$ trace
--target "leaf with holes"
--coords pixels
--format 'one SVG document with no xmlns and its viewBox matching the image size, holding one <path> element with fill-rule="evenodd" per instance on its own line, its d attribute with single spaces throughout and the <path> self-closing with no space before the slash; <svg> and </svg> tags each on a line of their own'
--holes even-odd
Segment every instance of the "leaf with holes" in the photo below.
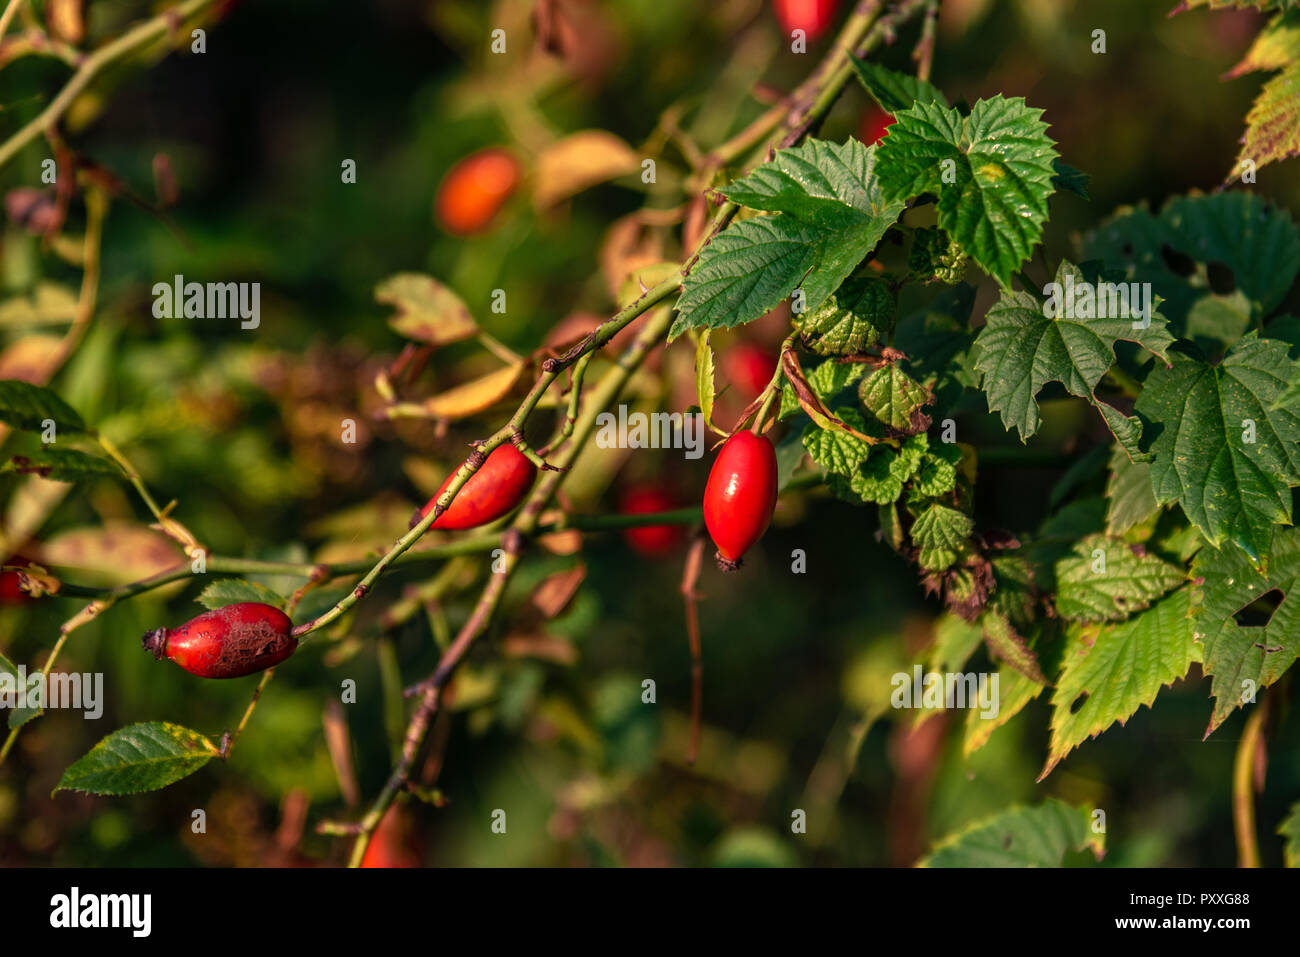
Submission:
<svg viewBox="0 0 1300 957">
<path fill-rule="evenodd" d="M 988 312 L 986 323 L 975 341 L 975 365 L 982 375 L 982 387 L 987 396 L 990 410 L 1001 414 L 1005 427 L 1018 429 L 1023 442 L 1037 432 L 1041 422 L 1036 396 L 1048 382 L 1059 381 L 1072 394 L 1086 399 L 1100 409 L 1106 405 L 1095 397 L 1095 386 L 1115 362 L 1115 342 L 1132 341 L 1166 362 L 1166 348 L 1174 342 L 1157 312 L 1142 329 L 1145 319 L 1133 320 L 1130 308 L 1120 308 L 1119 296 L 1099 295 L 1106 280 L 1090 263 L 1086 271 L 1067 262 L 1060 263 L 1051 297 L 1045 304 L 1026 291 L 1006 291 Z M 1124 420 L 1118 411 L 1107 406 L 1115 416 L 1105 418 L 1113 430 L 1121 431 L 1115 419 Z M 1096 290 L 1090 300 L 1082 298 L 1082 290 Z M 1105 317 L 1095 315 L 1103 301 Z"/>
<path fill-rule="evenodd" d="M 1182 582 L 1186 576 L 1181 569 L 1140 548 L 1104 535 L 1091 535 L 1077 543 L 1069 554 L 1056 563 L 1055 570 L 1057 588 L 1056 607 L 1062 617 L 1076 621 L 1093 622 L 1122 619 L 1148 606 Z"/>
<path fill-rule="evenodd" d="M 1215 546 L 1231 540 L 1255 562 L 1263 562 L 1274 525 L 1291 523 L 1291 487 L 1300 483 L 1300 409 L 1272 408 L 1296 369 L 1283 342 L 1258 339 L 1253 333 L 1235 346 L 1217 367 L 1185 354 L 1174 354 L 1172 367 L 1153 370 L 1135 407 L 1141 417 L 1156 427 L 1150 447 L 1152 488 L 1159 503 L 1179 502 L 1185 514 Z"/>
<path fill-rule="evenodd" d="M 920 102 L 896 113 L 896 120 L 879 148 L 878 173 L 886 197 L 903 202 L 929 192 L 938 198 L 938 223 L 972 259 L 1004 287 L 1040 240 L 1054 186 L 1056 152 L 1040 110 L 1027 107 L 1023 98 L 1005 98 L 1000 95 L 977 102 L 968 118 L 940 104 Z"/>
<path fill-rule="evenodd" d="M 1292 594 L 1300 585 L 1300 528 L 1278 528 L 1272 537 L 1267 572 L 1258 571 L 1237 549 L 1202 547 L 1192 564 L 1192 575 L 1204 582 L 1197 588 L 1196 629 L 1204 648 L 1204 670 L 1212 676 L 1211 692 L 1216 704 L 1206 733 L 1207 737 L 1238 705 L 1255 700 L 1258 691 L 1278 681 L 1300 654 L 1300 592 Z M 1262 624 L 1255 623 L 1254 606 L 1259 607 Z"/>
<path fill-rule="evenodd" d="M 1178 589 L 1128 621 L 1107 625 L 1076 626 L 1070 629 L 1069 646 L 1052 696 L 1051 741 L 1048 759 L 1037 780 L 1045 778 L 1063 757 L 1088 738 L 1094 738 L 1117 721 L 1122 725 L 1143 705 L 1151 707 L 1160 689 L 1186 676 L 1193 662 L 1200 660 L 1201 646 L 1195 642 L 1189 588 Z"/>
<path fill-rule="evenodd" d="M 218 756 L 218 750 L 206 736 L 187 728 L 166 722 L 149 722 L 130 725 L 111 733 L 65 771 L 54 791 L 72 790 L 101 795 L 125 795 L 162 788 L 193 773 Z"/>
<path fill-rule="evenodd" d="M 46 447 L 27 455 L 15 455 L 0 467 L 0 473 L 35 474 L 54 481 L 72 483 L 86 481 L 104 477 L 125 478 L 121 468 L 110 459 L 76 450 Z"/>
<path fill-rule="evenodd" d="M 1049 798 L 1037 806 L 1018 806 L 976 823 L 938 842 L 917 865 L 924 867 L 1063 867 L 1067 852 L 1089 850 L 1099 862 L 1105 854 L 1105 832 L 1094 829 L 1091 808 L 1072 806 L 1054 798 Z"/>
</svg>

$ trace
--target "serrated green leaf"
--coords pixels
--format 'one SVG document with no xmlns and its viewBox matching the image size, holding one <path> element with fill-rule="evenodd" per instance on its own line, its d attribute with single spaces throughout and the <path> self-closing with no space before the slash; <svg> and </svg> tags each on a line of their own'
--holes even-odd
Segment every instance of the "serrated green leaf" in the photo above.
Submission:
<svg viewBox="0 0 1300 957">
<path fill-rule="evenodd" d="M 954 563 L 967 542 L 974 528 L 974 521 L 964 513 L 949 507 L 935 503 L 928 506 L 916 519 L 911 529 L 912 540 L 921 550 L 920 567 L 930 571 L 943 571 Z"/>
<path fill-rule="evenodd" d="M 1207 731 L 1207 737 L 1238 705 L 1255 700 L 1259 691 L 1277 681 L 1300 654 L 1300 570 L 1300 528 L 1277 528 L 1272 537 L 1266 573 L 1256 568 L 1236 549 L 1205 547 L 1198 552 L 1192 566 L 1193 577 L 1204 581 L 1197 589 L 1199 600 L 1195 608 L 1197 634 L 1204 647 L 1204 670 L 1212 676 L 1211 691 L 1216 703 Z M 1235 616 L 1239 611 L 1276 589 L 1282 595 L 1281 601 L 1265 626 L 1238 625 Z"/>
<path fill-rule="evenodd" d="M 1182 582 L 1185 577 L 1183 570 L 1140 548 L 1104 535 L 1092 535 L 1078 542 L 1067 556 L 1056 562 L 1055 572 L 1057 589 L 1056 608 L 1062 617 L 1075 621 L 1096 622 L 1122 619 L 1148 606 Z"/>
<path fill-rule="evenodd" d="M 806 312 L 818 308 L 871 252 L 905 205 L 885 202 L 875 175 L 875 149 L 851 139 L 840 145 L 813 138 L 794 150 L 779 150 L 772 159 L 724 190 L 730 200 L 775 214 L 738 222 L 705 247 L 697 263 L 684 280 L 669 340 L 691 328 L 728 328 L 759 318 L 796 289 L 801 289 Z"/>
<path fill-rule="evenodd" d="M 1252 71 L 1281 69 L 1300 57 L 1300 16 L 1290 13 L 1276 15 L 1256 37 L 1243 59 L 1226 74 L 1224 78 L 1236 78 Z"/>
<path fill-rule="evenodd" d="M 54 791 L 72 790 L 101 795 L 125 795 L 162 788 L 198 770 L 219 754 L 218 750 L 206 736 L 189 729 L 167 722 L 149 722 L 131 725 L 111 733 L 65 771 Z"/>
<path fill-rule="evenodd" d="M 929 427 L 930 419 L 920 411 L 934 399 L 929 391 L 918 383 L 902 370 L 898 362 L 887 362 L 861 381 L 859 387 L 859 395 L 864 405 L 879 421 L 901 433 L 912 434 L 923 431 Z"/>
<path fill-rule="evenodd" d="M 1216 547 L 1227 539 L 1234 542 L 1254 561 L 1262 561 L 1273 525 L 1291 523 L 1291 486 L 1300 484 L 1300 409 L 1272 408 L 1296 369 L 1283 342 L 1257 339 L 1253 333 L 1237 345 L 1217 367 L 1183 354 L 1174 354 L 1172 367 L 1153 369 L 1136 404 L 1136 412 L 1158 428 L 1149 450 L 1154 454 L 1150 473 L 1156 499 L 1163 505 L 1177 500 L 1188 517 Z"/>
<path fill-rule="evenodd" d="M 1286 839 L 1283 850 L 1285 868 L 1300 868 L 1300 802 L 1296 802 L 1292 807 L 1287 817 L 1279 826 L 1277 833 Z"/>
<path fill-rule="evenodd" d="M 938 198 L 939 225 L 988 273 L 1005 287 L 1040 239 L 1053 187 L 1055 149 L 1039 110 L 1027 107 L 1023 99 L 998 96 L 977 102 L 968 118 L 937 103 L 920 103 L 896 113 L 896 120 L 880 147 L 878 173 L 884 194 L 891 200 L 906 201 L 928 192 Z"/>
<path fill-rule="evenodd" d="M 1070 630 L 1069 644 L 1052 698 L 1051 743 L 1048 758 L 1038 780 L 1045 778 L 1062 758 L 1089 737 L 1095 738 L 1117 721 L 1122 725 L 1143 705 L 1151 707 L 1160 689 L 1186 676 L 1192 663 L 1200 660 L 1200 646 L 1194 642 L 1189 588 L 1178 589 L 1128 621 L 1103 626 L 1076 626 Z"/>
<path fill-rule="evenodd" d="M 1109 464 L 1110 473 L 1106 487 L 1107 509 L 1107 530 L 1111 535 L 1118 536 L 1146 521 L 1160 511 L 1160 506 L 1156 501 L 1151 484 L 1149 463 L 1142 461 L 1133 461 L 1119 448 L 1113 448 Z"/>
<path fill-rule="evenodd" d="M 1092 810 L 1086 807 L 1075 807 L 1054 798 L 1049 798 L 1038 806 L 1017 806 L 973 825 L 940 841 L 917 865 L 924 867 L 1063 867 L 1067 851 L 1089 851 L 1100 861 L 1105 854 L 1105 834 L 1092 828 Z"/>
<path fill-rule="evenodd" d="M 757 217 L 732 224 L 709 244 L 684 282 L 683 291 L 677 302 L 678 316 L 669 335 L 673 340 L 690 328 L 731 328 L 764 315 L 792 293 L 815 263 L 818 243 L 825 241 L 826 232 L 818 227 L 803 224 L 791 217 L 778 215 Z"/>
<path fill-rule="evenodd" d="M 794 316 L 792 325 L 801 333 L 804 344 L 817 353 L 824 355 L 849 355 L 863 352 L 892 328 L 895 308 L 894 295 L 885 281 L 871 277 L 849 278 L 817 308 Z"/>
<path fill-rule="evenodd" d="M 18 668 L 4 656 L 0 654 L 0 675 L 6 675 L 4 690 L 16 695 L 20 689 L 20 676 Z M 7 722 L 8 727 L 12 730 L 22 726 L 42 713 L 42 709 L 37 707 L 16 707 L 9 711 Z M 27 675 L 29 682 L 32 675 Z"/>
<path fill-rule="evenodd" d="M 255 602 L 267 604 L 282 609 L 285 604 L 285 599 L 267 587 L 244 579 L 224 579 L 212 583 L 203 590 L 196 600 L 210 610 L 241 602 Z"/>
<path fill-rule="evenodd" d="M 894 71 L 872 61 L 861 59 L 851 54 L 850 59 L 858 79 L 866 91 L 886 113 L 895 113 L 900 110 L 908 108 L 918 102 L 939 104 L 947 108 L 948 103 L 942 92 L 932 84 L 913 75 Z"/>
<path fill-rule="evenodd" d="M 1023 442 L 1036 433 L 1041 422 L 1036 396 L 1047 383 L 1059 380 L 1070 394 L 1085 398 L 1100 409 L 1105 404 L 1096 398 L 1094 388 L 1115 361 L 1114 345 L 1118 340 L 1133 341 L 1166 362 L 1166 348 L 1174 342 L 1157 313 L 1146 327 L 1129 316 L 1094 317 L 1091 309 L 1075 309 L 1082 305 L 1073 294 L 1079 290 L 1094 290 L 1093 304 L 1099 303 L 1102 286 L 1088 278 L 1089 274 L 1067 262 L 1060 263 L 1051 297 L 1045 304 L 1026 291 L 1006 291 L 988 312 L 986 323 L 975 341 L 975 365 L 982 375 L 982 383 L 991 411 L 999 412 L 1006 427 L 1017 429 Z M 1115 417 L 1106 417 L 1107 424 L 1116 428 L 1124 417 L 1112 409 Z M 1112 308 L 1114 300 L 1106 293 L 1106 313 L 1126 311 Z M 1130 432 L 1116 437 L 1136 444 Z"/>
<path fill-rule="evenodd" d="M 805 429 L 803 435 L 803 444 L 814 461 L 828 471 L 847 476 L 853 475 L 870 454 L 872 446 L 861 439 L 841 430 L 823 428 L 811 422 Z M 860 413 L 851 407 L 835 409 L 835 414 L 850 427 L 860 431 L 867 426 Z"/>
<path fill-rule="evenodd" d="M 52 419 L 58 431 L 73 432 L 86 432 L 86 426 L 79 414 L 51 389 L 19 380 L 0 380 L 0 420 L 15 428 L 30 431 L 39 431 L 45 428 L 44 422 Z"/>
<path fill-rule="evenodd" d="M 927 652 L 925 662 L 928 670 L 942 672 L 958 672 L 978 647 L 983 637 L 981 629 L 977 625 L 967 622 L 951 612 L 944 612 L 935 623 L 935 639 Z"/>
<path fill-rule="evenodd" d="M 814 139 L 797 148 L 777 151 L 775 157 L 723 191 L 732 201 L 776 215 L 754 217 L 732 225 L 706 247 L 685 281 L 677 304 L 678 316 L 670 332 L 670 340 L 690 328 L 728 328 L 759 318 L 799 287 L 805 311 L 817 310 L 873 249 L 904 208 L 902 202 L 885 202 L 875 175 L 875 150 L 852 139 L 841 145 Z"/>
<path fill-rule="evenodd" d="M 103 477 L 125 478 L 124 474 L 116 463 L 109 459 L 72 449 L 51 448 L 47 447 L 26 456 L 13 456 L 0 467 L 0 473 L 37 474 L 44 478 L 62 482 L 77 482 Z"/>
</svg>

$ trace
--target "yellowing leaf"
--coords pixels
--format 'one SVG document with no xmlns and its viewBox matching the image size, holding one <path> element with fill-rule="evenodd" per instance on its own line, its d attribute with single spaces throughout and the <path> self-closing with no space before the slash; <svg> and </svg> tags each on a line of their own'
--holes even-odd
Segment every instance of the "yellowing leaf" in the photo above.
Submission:
<svg viewBox="0 0 1300 957">
<path fill-rule="evenodd" d="M 527 363 L 519 362 L 460 385 L 427 400 L 423 405 L 424 411 L 429 417 L 451 419 L 465 418 L 486 410 L 505 398 L 519 381 L 527 367 Z"/>
<path fill-rule="evenodd" d="M 478 328 L 467 306 L 456 294 L 432 277 L 414 273 L 401 273 L 390 277 L 376 286 L 375 297 L 378 302 L 393 305 L 398 313 L 389 320 L 390 326 L 402 336 L 431 345 L 440 346 L 476 336 Z"/>
<path fill-rule="evenodd" d="M 625 141 L 611 133 L 601 130 L 584 130 L 557 141 L 538 156 L 533 199 L 537 209 L 545 209 L 592 186 L 631 172 L 639 168 L 640 158 Z"/>
</svg>

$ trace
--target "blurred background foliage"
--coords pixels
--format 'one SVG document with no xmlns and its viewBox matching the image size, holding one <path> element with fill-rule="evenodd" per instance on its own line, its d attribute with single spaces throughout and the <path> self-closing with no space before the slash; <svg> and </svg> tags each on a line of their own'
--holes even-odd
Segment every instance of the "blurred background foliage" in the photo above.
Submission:
<svg viewBox="0 0 1300 957">
<path fill-rule="evenodd" d="M 534 47 L 530 2 L 467 0 L 231 2 L 208 28 L 206 53 L 152 51 L 97 80 L 67 114 L 66 141 L 141 195 L 152 196 L 155 155 L 166 154 L 180 189 L 173 225 L 120 198 L 107 217 L 99 306 L 85 341 L 52 381 L 60 394 L 125 448 L 151 488 L 214 553 L 300 561 L 357 558 L 386 548 L 474 438 L 498 426 L 507 402 L 465 422 L 379 421 L 374 379 L 405 347 L 372 290 L 394 272 L 424 272 L 451 286 L 495 339 L 525 355 L 617 307 L 599 257 L 614 222 L 644 206 L 678 211 L 688 170 L 662 116 L 707 150 L 763 112 L 754 87 L 791 90 L 829 41 L 793 55 L 761 0 L 560 0 L 566 29 L 549 54 Z M 1231 766 L 1241 715 L 1201 743 L 1211 704 L 1199 672 L 1035 782 L 1046 753 L 1048 704 L 1037 700 L 964 759 L 959 722 L 940 716 L 912 729 L 912 715 L 886 708 L 890 681 L 932 641 L 936 611 L 900 558 L 875 541 L 875 515 L 809 490 L 783 499 L 774 527 L 738 576 L 703 575 L 705 726 L 701 761 L 686 766 L 691 668 L 679 591 L 684 545 L 650 558 L 615 533 L 533 550 L 507 596 L 504 615 L 464 667 L 417 780 L 440 789 L 446 805 L 404 804 L 401 840 L 417 862 L 443 864 L 909 864 L 939 836 L 1014 803 L 1053 796 L 1107 810 L 1109 866 L 1232 864 Z M 116 799 L 49 793 L 64 769 L 108 731 L 134 721 L 171 720 L 215 736 L 238 723 L 257 679 L 208 683 L 141 653 L 140 634 L 196 615 L 198 585 L 174 586 L 119 605 L 72 635 L 59 669 L 105 673 L 105 717 L 54 712 L 28 726 L 0 776 L 0 864 L 241 865 L 340 863 L 346 842 L 313 833 L 317 820 L 348 817 L 383 784 L 401 727 L 399 689 L 430 672 L 440 638 L 466 618 L 487 558 L 395 571 L 357 611 L 282 666 L 232 756 L 161 792 Z M 933 78 L 954 101 L 1005 92 L 1043 108 L 1064 160 L 1091 174 L 1091 203 L 1066 194 L 1054 199 L 1045 257 L 1054 263 L 1116 206 L 1217 186 L 1231 166 L 1258 78 L 1221 81 L 1263 22 L 1256 13 L 1195 11 L 1167 20 L 1171 0 L 944 0 Z M 106 480 L 83 489 L 10 474 L 0 478 L 7 547 L 81 581 L 131 581 L 178 559 L 125 486 Z M 1037 465 L 990 457 L 978 489 L 989 524 L 1032 529 L 1042 520 L 1053 483 L 1096 439 L 1070 402 L 1046 403 Z M 530 199 L 535 160 L 555 138 L 583 129 L 607 129 L 659 163 L 654 185 L 632 172 L 540 210 Z M 612 512 L 627 488 L 651 484 L 682 505 L 697 500 L 708 465 L 675 452 L 591 450 L 566 488 L 571 509 Z M 440 230 L 432 217 L 436 186 L 457 159 L 498 144 L 522 158 L 526 181 L 489 232 L 465 239 Z M 153 318 L 150 287 L 179 273 L 188 280 L 261 282 L 262 324 Z M 0 251 L 0 283 L 8 300 L 52 283 L 75 297 L 81 273 L 10 218 Z M 36 668 L 79 601 L 8 597 L 0 609 L 0 653 Z M 1271 831 L 1300 790 L 1300 729 L 1283 717 L 1258 811 L 1265 864 L 1281 860 Z M 0 378 L 36 378 L 68 315 L 3 313 Z M 35 114 L 67 77 L 58 60 L 26 56 L 0 71 L 5 134 Z M 627 400 L 683 409 L 694 401 L 689 343 L 653 360 Z M 424 398 L 487 367 L 480 349 L 465 343 L 439 351 L 405 394 Z M 524 608 L 534 586 L 582 561 L 587 579 L 561 616 L 539 623 Z M 92 47 L 153 11 L 138 0 L 88 3 L 85 44 Z M 714 339 L 735 396 L 750 388 L 724 353 L 744 342 L 773 350 L 785 323 L 780 316 Z M 384 611 L 440 573 L 453 585 L 430 611 L 387 628 Z M 862 128 L 873 108 L 855 85 L 833 110 L 822 135 L 837 141 Z M 638 235 L 648 261 L 679 257 L 679 229 L 670 214 Z M 1256 190 L 1295 211 L 1295 167 L 1282 163 L 1262 170 Z M 0 176 L 4 189 L 38 186 L 45 143 L 27 148 Z M 1007 447 L 1002 427 L 974 409 L 960 419 L 966 440 Z M 915 26 L 881 60 L 907 70 Z M 783 556 L 804 548 L 809 573 L 793 576 Z M 357 681 L 357 703 L 337 707 L 342 681 Z M 343 418 L 359 423 L 355 446 L 338 441 Z M 488 33 L 506 29 L 507 53 L 489 53 Z M 74 202 L 64 234 L 84 230 L 82 205 Z M 808 812 L 808 834 L 790 834 L 794 808 Z M 206 809 L 208 833 L 190 833 L 192 809 Z M 495 808 L 508 811 L 506 837 L 489 828 Z M 288 595 L 302 579 L 256 579 Z M 1107 54 L 1090 53 L 1093 29 L 1107 31 Z M 351 762 L 331 760 L 327 724 Z M 645 678 L 657 682 L 657 705 L 640 702 Z M 356 160 L 356 184 L 340 182 L 343 160 Z M 509 293 L 504 314 L 489 308 L 496 288 Z"/>
</svg>

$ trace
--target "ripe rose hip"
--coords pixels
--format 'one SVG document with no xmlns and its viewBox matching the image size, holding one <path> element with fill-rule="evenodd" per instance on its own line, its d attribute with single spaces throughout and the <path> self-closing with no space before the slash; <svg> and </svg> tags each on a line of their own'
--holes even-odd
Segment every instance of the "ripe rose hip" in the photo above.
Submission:
<svg viewBox="0 0 1300 957">
<path fill-rule="evenodd" d="M 722 354 L 723 372 L 728 382 L 732 384 L 743 401 L 747 403 L 766 388 L 776 370 L 777 358 L 772 352 L 757 344 L 750 342 L 741 342 Z"/>
<path fill-rule="evenodd" d="M 743 554 L 762 536 L 772 517 L 777 497 L 777 466 L 774 447 L 768 438 L 743 430 L 731 436 L 722 447 L 710 472 L 703 499 L 705 524 L 717 548 L 717 559 L 720 567 L 729 571 L 739 568 Z"/>
<path fill-rule="evenodd" d="M 886 136 L 888 129 L 895 121 L 894 115 L 886 112 L 877 107 L 873 107 L 864 113 L 859 123 L 857 138 L 863 143 L 869 145 L 877 145 Z"/>
<path fill-rule="evenodd" d="M 471 154 L 450 168 L 439 186 L 435 203 L 438 221 L 446 231 L 459 236 L 467 236 L 485 231 L 518 186 L 521 176 L 520 163 L 505 149 L 489 148 Z"/>
<path fill-rule="evenodd" d="M 626 542 L 637 553 L 648 558 L 661 558 L 671 553 L 685 540 L 685 528 L 675 525 L 655 525 L 624 529 L 623 535 Z M 670 511 L 678 506 L 676 499 L 660 487 L 653 485 L 633 485 L 620 496 L 619 507 L 620 513 L 632 515 Z"/>
<path fill-rule="evenodd" d="M 290 634 L 292 624 L 287 615 L 275 606 L 254 602 L 242 602 L 211 610 L 174 629 L 160 628 L 146 633 L 142 645 L 159 660 L 166 657 L 191 673 L 206 678 L 237 678 L 261 671 L 278 664 L 292 655 L 297 646 L 297 639 Z"/>
<path fill-rule="evenodd" d="M 360 864 L 361 868 L 420 868 L 420 856 L 413 846 L 411 822 L 402 814 L 398 806 L 394 805 L 389 809 L 381 820 L 373 835 Z"/>
<path fill-rule="evenodd" d="M 784 32 L 788 35 L 795 29 L 803 29 L 810 43 L 825 31 L 834 18 L 838 0 L 774 0 L 773 5 L 775 14 Z"/>
<path fill-rule="evenodd" d="M 488 523 L 510 512 L 517 506 L 531 486 L 537 469 L 530 460 L 513 445 L 505 444 L 495 449 L 459 491 L 449 507 L 433 523 L 431 528 L 446 530 L 467 529 Z M 410 526 L 414 528 L 432 509 L 455 475 L 454 471 L 444 481 L 431 499 L 413 515 Z"/>
</svg>

